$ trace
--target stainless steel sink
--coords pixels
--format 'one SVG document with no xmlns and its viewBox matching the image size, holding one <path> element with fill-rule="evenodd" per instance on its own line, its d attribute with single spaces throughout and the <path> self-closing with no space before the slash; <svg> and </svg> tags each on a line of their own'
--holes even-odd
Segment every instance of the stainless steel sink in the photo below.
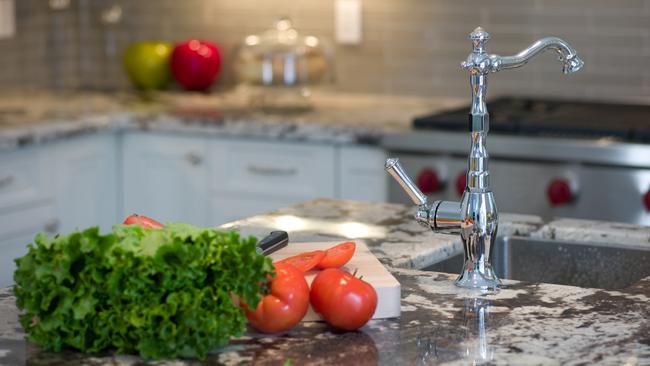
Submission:
<svg viewBox="0 0 650 366">
<path fill-rule="evenodd" d="M 499 278 L 597 288 L 614 290 L 624 288 L 650 275 L 650 248 L 646 249 L 603 244 L 586 244 L 540 240 L 514 236 L 512 237 L 502 237 L 497 240 L 492 261 L 493 268 Z M 459 254 L 428 267 L 424 270 L 453 273 L 460 273 L 463 263 L 463 254 Z"/>
</svg>

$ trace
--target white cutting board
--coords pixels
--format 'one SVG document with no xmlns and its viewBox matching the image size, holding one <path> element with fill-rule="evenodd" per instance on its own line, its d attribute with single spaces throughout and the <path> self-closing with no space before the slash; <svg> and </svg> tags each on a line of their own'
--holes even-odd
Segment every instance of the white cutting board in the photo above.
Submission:
<svg viewBox="0 0 650 366">
<path fill-rule="evenodd" d="M 365 243 L 361 240 L 353 240 L 356 244 L 356 250 L 354 256 L 342 269 L 346 270 L 352 273 L 357 269 L 357 277 L 363 276 L 363 280 L 369 283 L 375 288 L 378 298 L 378 304 L 372 319 L 390 318 L 399 317 L 400 313 L 401 288 L 399 283 L 388 271 L 370 251 Z M 289 243 L 287 247 L 281 249 L 270 256 L 274 262 L 285 258 L 305 252 L 317 250 L 324 250 L 342 242 L 341 240 L 334 242 Z M 312 309 L 311 305 L 303 321 L 317 321 L 323 319 Z M 313 270 L 305 273 L 305 277 L 310 287 L 313 280 L 319 271 Z"/>
</svg>

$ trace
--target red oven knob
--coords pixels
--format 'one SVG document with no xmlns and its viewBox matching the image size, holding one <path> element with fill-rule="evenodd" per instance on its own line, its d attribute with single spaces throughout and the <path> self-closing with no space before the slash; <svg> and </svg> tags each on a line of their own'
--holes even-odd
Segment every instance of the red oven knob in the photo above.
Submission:
<svg viewBox="0 0 650 366">
<path fill-rule="evenodd" d="M 547 196 L 549 201 L 553 206 L 557 206 L 566 204 L 572 201 L 574 197 L 574 194 L 569 181 L 562 179 L 556 179 L 551 181 L 547 188 Z"/>
<path fill-rule="evenodd" d="M 467 173 L 465 172 L 460 172 L 457 176 L 455 182 L 455 186 L 458 196 L 462 196 L 465 190 L 467 183 Z"/>
<path fill-rule="evenodd" d="M 644 202 L 646 209 L 646 210 L 650 211 L 650 189 L 648 189 L 648 190 L 644 196 Z"/>
<path fill-rule="evenodd" d="M 432 169 L 425 168 L 418 174 L 417 179 L 417 185 L 423 193 L 428 194 L 438 192 L 441 188 L 442 185 L 438 173 Z"/>
</svg>

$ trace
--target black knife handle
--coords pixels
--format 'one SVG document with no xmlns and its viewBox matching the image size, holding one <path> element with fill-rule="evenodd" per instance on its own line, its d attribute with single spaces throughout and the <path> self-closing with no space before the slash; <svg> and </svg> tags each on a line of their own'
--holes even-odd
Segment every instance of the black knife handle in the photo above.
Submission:
<svg viewBox="0 0 650 366">
<path fill-rule="evenodd" d="M 259 254 L 268 255 L 288 245 L 289 238 L 287 231 L 272 231 L 271 233 L 262 239 L 257 243 L 256 249 Z"/>
</svg>

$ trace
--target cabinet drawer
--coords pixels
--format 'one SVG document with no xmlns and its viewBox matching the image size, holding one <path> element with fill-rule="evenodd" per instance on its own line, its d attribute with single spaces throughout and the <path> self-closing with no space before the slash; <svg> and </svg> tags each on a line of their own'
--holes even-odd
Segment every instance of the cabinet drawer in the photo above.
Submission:
<svg viewBox="0 0 650 366">
<path fill-rule="evenodd" d="M 19 235 L 34 235 L 40 231 L 44 231 L 50 234 L 54 234 L 58 232 L 58 221 L 54 216 L 54 210 L 52 205 L 25 208 L 6 212 L 0 214 L 0 239 L 7 238 Z"/>
<path fill-rule="evenodd" d="M 47 171 L 46 172 L 47 165 L 37 150 L 31 149 L 26 149 L 4 153 L 0 153 L 0 210 L 8 207 L 32 202 L 49 197 L 49 188 L 46 183 Z"/>
<path fill-rule="evenodd" d="M 193 136 L 173 136 L 152 134 L 133 133 L 126 135 L 123 144 L 124 159 L 123 168 L 122 217 L 135 213 L 147 214 L 162 222 L 181 221 L 197 225 L 208 225 L 208 166 L 206 162 L 207 148 L 207 139 Z"/>
<path fill-rule="evenodd" d="M 319 197 L 335 197 L 335 147 L 279 143 L 216 141 L 212 142 L 210 157 L 212 161 L 212 170 L 211 189 L 216 192 L 229 193 L 245 193 L 253 195 L 309 199 Z"/>
</svg>

